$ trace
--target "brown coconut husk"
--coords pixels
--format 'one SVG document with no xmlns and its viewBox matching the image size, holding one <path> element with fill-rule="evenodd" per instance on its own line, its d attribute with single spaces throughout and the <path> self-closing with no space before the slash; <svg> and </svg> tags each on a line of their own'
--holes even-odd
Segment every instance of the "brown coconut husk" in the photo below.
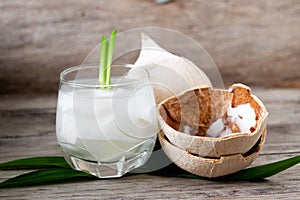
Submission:
<svg viewBox="0 0 300 200">
<path fill-rule="evenodd" d="M 227 175 L 241 170 L 245 168 L 251 164 L 257 157 L 262 148 L 265 141 L 266 133 L 266 129 L 264 129 L 262 135 L 255 146 L 249 151 L 244 154 L 237 154 L 226 156 L 222 156 L 219 158 L 206 158 L 202 157 L 189 153 L 189 152 L 175 146 L 169 142 L 161 131 L 158 136 L 162 147 L 167 156 L 178 166 L 183 169 L 191 173 L 199 176 L 211 178 L 216 177 Z"/>
<path fill-rule="evenodd" d="M 265 107 L 258 98 L 251 94 L 250 88 L 241 84 L 235 84 L 228 90 L 223 90 L 207 88 L 199 88 L 193 89 L 175 97 L 175 96 L 169 98 L 159 104 L 158 108 L 159 112 L 159 123 L 164 133 L 171 143 L 180 148 L 196 155 L 203 156 L 213 157 L 217 158 L 224 155 L 243 154 L 251 149 L 261 136 L 266 126 L 266 118 L 268 114 Z M 205 137 L 207 130 L 212 123 L 223 116 L 226 112 L 227 108 L 231 105 L 235 107 L 240 104 L 244 104 L 249 102 L 251 106 L 255 110 L 257 123 L 250 134 L 239 133 L 234 135 L 223 138 L 219 138 Z M 186 125 L 192 127 L 191 134 L 182 133 Z M 193 107 L 190 103 L 194 103 Z M 195 116 L 198 114 L 198 118 Z"/>
</svg>

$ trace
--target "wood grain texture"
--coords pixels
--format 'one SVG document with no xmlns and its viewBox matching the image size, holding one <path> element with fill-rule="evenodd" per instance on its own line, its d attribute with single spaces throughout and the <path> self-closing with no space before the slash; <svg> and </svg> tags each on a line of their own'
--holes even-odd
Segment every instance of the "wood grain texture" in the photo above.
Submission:
<svg viewBox="0 0 300 200">
<path fill-rule="evenodd" d="M 13 0 L 0 0 L 0 42 L 0 93 L 55 92 L 58 84 L 59 72 L 68 67 L 80 64 L 91 49 L 100 41 L 101 35 L 107 35 L 115 28 L 122 31 L 138 27 L 154 26 L 170 28 L 188 35 L 204 46 L 219 68 L 226 85 L 241 81 L 247 84 L 262 86 L 289 86 L 300 87 L 299 79 L 300 75 L 299 65 L 300 61 L 300 0 L 294 0 L 277 1 L 273 0 L 254 0 L 247 2 L 232 0 L 227 1 L 223 0 L 210 1 L 202 0 L 185 1 L 175 0 L 171 3 L 164 5 L 156 5 L 153 0 L 117 0 L 113 1 L 107 0 L 98 1 L 94 0 L 54 0 L 50 1 L 44 0 Z"/>
<path fill-rule="evenodd" d="M 154 176 L 146 175 L 137 175 L 113 179 L 67 184 L 48 185 L 25 188 L 9 189 L 4 189 L 0 190 L 0 199 L 204 199 L 208 198 L 215 199 L 295 199 L 299 198 L 300 192 L 300 165 L 297 165 L 279 174 L 260 182 L 246 182 L 232 181 L 228 182 Z M 28 96 L 8 95 L 0 98 L 0 162 L 8 161 L 19 158 L 24 158 L 34 156 L 44 156 L 61 155 L 55 136 L 55 109 L 56 95 L 48 96 Z M 255 161 L 252 166 L 264 164 L 300 154 L 300 126 L 299 122 L 300 116 L 300 89 L 269 89 L 257 88 L 252 91 L 256 95 L 264 102 L 270 114 L 268 122 L 268 129 L 267 140 L 260 156 Z M 20 174 L 25 171 L 0 171 L 0 182 Z"/>
</svg>

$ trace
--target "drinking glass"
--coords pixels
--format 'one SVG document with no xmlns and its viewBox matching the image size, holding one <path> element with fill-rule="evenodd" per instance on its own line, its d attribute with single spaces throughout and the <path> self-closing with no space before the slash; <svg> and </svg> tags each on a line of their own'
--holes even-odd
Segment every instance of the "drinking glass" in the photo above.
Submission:
<svg viewBox="0 0 300 200">
<path fill-rule="evenodd" d="M 142 166 L 148 159 L 153 149 L 156 139 L 158 129 L 156 109 L 155 101 L 152 87 L 149 80 L 149 75 L 146 69 L 142 67 L 131 68 L 125 65 L 119 66 L 112 66 L 111 71 L 111 83 L 108 85 L 100 85 L 98 82 L 98 65 L 87 65 L 69 68 L 61 73 L 57 107 L 56 124 L 56 133 L 58 142 L 64 154 L 66 160 L 72 168 L 92 174 L 100 178 L 120 177 L 129 171 Z"/>
</svg>

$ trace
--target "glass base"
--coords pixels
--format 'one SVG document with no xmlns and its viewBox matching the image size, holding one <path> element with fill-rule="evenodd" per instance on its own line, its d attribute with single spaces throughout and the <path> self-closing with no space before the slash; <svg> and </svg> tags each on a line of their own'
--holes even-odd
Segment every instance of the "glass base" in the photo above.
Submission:
<svg viewBox="0 0 300 200">
<path fill-rule="evenodd" d="M 120 160 L 116 162 L 105 163 L 85 160 L 80 158 L 75 157 L 71 155 L 65 153 L 65 159 L 69 164 L 71 167 L 79 171 L 82 171 L 98 177 L 101 178 L 115 178 L 123 176 L 125 174 L 130 171 L 143 165 L 147 161 L 150 156 L 151 153 L 149 151 L 145 151 L 131 158 L 127 159 L 124 157 Z"/>
</svg>

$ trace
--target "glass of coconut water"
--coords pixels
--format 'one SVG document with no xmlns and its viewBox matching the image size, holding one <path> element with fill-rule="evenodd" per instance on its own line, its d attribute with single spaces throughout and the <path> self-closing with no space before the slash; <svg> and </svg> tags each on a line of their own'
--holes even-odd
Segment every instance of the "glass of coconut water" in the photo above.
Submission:
<svg viewBox="0 0 300 200">
<path fill-rule="evenodd" d="M 70 68 L 62 72 L 60 76 L 60 85 L 58 97 L 56 123 L 56 133 L 58 142 L 68 163 L 75 169 L 89 173 L 101 178 L 119 177 L 132 170 L 144 164 L 150 156 L 154 146 L 158 129 L 155 99 L 147 70 L 142 67 L 133 68 L 125 66 L 112 66 L 111 71 L 111 84 L 107 85 L 99 85 L 97 76 L 98 74 L 98 65 L 88 65 Z"/>
</svg>

